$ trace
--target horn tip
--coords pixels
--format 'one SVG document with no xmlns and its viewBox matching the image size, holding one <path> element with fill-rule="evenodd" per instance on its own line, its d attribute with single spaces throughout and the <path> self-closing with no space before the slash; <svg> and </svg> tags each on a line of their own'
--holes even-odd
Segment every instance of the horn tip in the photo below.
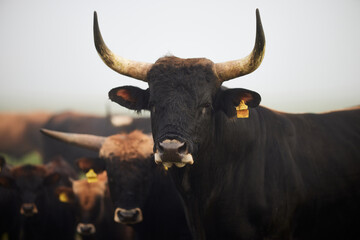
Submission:
<svg viewBox="0 0 360 240">
<path fill-rule="evenodd" d="M 48 133 L 49 130 L 48 130 L 44 128 L 40 128 L 40 130 L 39 131 L 44 134 Z"/>
<path fill-rule="evenodd" d="M 50 129 L 41 128 L 40 131 L 43 135 L 50 137 L 53 137 L 53 135 L 55 131 L 49 130 Z"/>
</svg>

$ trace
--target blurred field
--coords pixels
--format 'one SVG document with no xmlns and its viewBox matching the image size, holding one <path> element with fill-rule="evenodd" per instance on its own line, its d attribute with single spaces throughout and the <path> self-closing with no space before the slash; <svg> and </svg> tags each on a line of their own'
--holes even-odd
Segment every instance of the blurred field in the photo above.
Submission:
<svg viewBox="0 0 360 240">
<path fill-rule="evenodd" d="M 27 164 L 42 164 L 42 158 L 40 154 L 38 152 L 34 151 L 32 152 L 27 154 L 19 158 L 14 157 L 6 154 L 0 153 L 0 155 L 4 156 L 6 160 L 7 164 L 12 165 L 10 166 L 15 166 Z"/>
</svg>

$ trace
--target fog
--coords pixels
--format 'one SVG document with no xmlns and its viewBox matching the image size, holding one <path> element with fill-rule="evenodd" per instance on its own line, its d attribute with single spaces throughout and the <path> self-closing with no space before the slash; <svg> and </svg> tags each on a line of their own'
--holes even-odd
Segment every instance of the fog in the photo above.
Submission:
<svg viewBox="0 0 360 240">
<path fill-rule="evenodd" d="M 262 105 L 281 111 L 292 112 L 321 112 L 360 105 L 360 45 L 360 1 L 351 0 L 337 1 L 235 1 L 188 0 L 178 1 L 96 1 L 82 0 L 78 1 L 20 0 L 0 0 L 0 33 L 1 37 L 0 52 L 0 111 L 25 112 L 42 110 L 51 112 L 71 110 L 100 114 L 104 114 L 108 107 L 111 111 L 128 114 L 133 113 L 109 101 L 107 94 L 110 89 L 124 85 L 134 85 L 147 89 L 147 84 L 118 74 L 106 66 L 98 56 L 93 43 L 92 27 L 94 10 L 98 13 L 100 29 L 107 45 L 112 51 L 126 58 L 153 63 L 159 58 L 169 53 L 182 58 L 205 57 L 215 62 L 219 62 L 241 58 L 251 52 L 255 38 L 255 10 L 259 7 L 266 38 L 266 50 L 263 63 L 254 73 L 226 82 L 224 86 L 247 88 L 257 92 L 262 96 Z"/>
</svg>

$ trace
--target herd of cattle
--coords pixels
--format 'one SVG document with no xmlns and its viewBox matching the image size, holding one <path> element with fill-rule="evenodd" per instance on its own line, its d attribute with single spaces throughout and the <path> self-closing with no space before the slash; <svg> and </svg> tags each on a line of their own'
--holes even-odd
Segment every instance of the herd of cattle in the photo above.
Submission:
<svg viewBox="0 0 360 240">
<path fill-rule="evenodd" d="M 25 115 L 17 125 L 15 119 L 3 122 L 16 125 L 16 130 L 1 125 L 0 152 L 21 154 L 30 149 L 40 151 L 44 160 L 44 165 L 7 166 L 6 159 L 1 158 L 0 189 L 0 233 L 7 232 L 9 239 L 74 239 L 76 231 L 85 239 L 238 239 L 243 240 L 264 239 L 359 239 L 360 232 L 360 107 L 321 114 L 287 114 L 259 106 L 261 98 L 257 92 L 240 88 L 228 89 L 221 86 L 223 82 L 251 73 L 259 67 L 264 56 L 265 38 L 258 9 L 256 13 L 257 25 L 255 45 L 251 53 L 242 59 L 219 63 L 203 58 L 183 59 L 172 56 L 162 57 L 153 64 L 129 60 L 114 54 L 105 44 L 100 32 L 96 13 L 94 13 L 94 35 L 95 47 L 104 63 L 117 72 L 148 83 L 149 88 L 145 90 L 131 86 L 116 87 L 109 92 L 109 99 L 127 108 L 137 111 L 148 110 L 152 114 L 149 119 L 133 119 L 118 127 L 112 125 L 109 117 L 103 118 L 66 113 L 51 116 L 41 115 L 42 120 L 32 118 L 25 124 Z M 78 172 L 83 172 L 86 177 L 79 180 Z M 35 133 L 25 129 L 37 129 Z"/>
</svg>

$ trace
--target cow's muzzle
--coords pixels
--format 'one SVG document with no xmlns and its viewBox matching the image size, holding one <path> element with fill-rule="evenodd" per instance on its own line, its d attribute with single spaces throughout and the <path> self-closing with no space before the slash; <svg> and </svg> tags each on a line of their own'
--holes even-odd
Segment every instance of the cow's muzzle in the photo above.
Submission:
<svg viewBox="0 0 360 240">
<path fill-rule="evenodd" d="M 21 214 L 27 217 L 30 217 L 38 213 L 38 210 L 35 204 L 33 203 L 24 203 L 21 205 L 20 212 Z"/>
<path fill-rule="evenodd" d="M 90 235 L 95 233 L 96 232 L 96 228 L 95 228 L 94 224 L 83 223 L 79 223 L 77 226 L 77 232 L 82 235 Z"/>
<path fill-rule="evenodd" d="M 186 143 L 187 142 L 181 142 L 177 140 L 173 139 L 173 140 L 166 139 L 158 144 L 156 152 L 154 156 L 155 158 L 155 162 L 158 164 L 162 163 L 165 167 L 170 167 L 174 164 L 178 167 L 183 167 L 187 164 L 193 165 L 192 164 L 194 163 L 192 155 L 188 151 L 188 147 Z"/>
<path fill-rule="evenodd" d="M 114 215 L 114 221 L 119 223 L 126 224 L 135 224 L 141 222 L 143 219 L 142 212 L 140 208 L 128 209 L 130 210 L 120 208 L 116 208 Z"/>
</svg>

